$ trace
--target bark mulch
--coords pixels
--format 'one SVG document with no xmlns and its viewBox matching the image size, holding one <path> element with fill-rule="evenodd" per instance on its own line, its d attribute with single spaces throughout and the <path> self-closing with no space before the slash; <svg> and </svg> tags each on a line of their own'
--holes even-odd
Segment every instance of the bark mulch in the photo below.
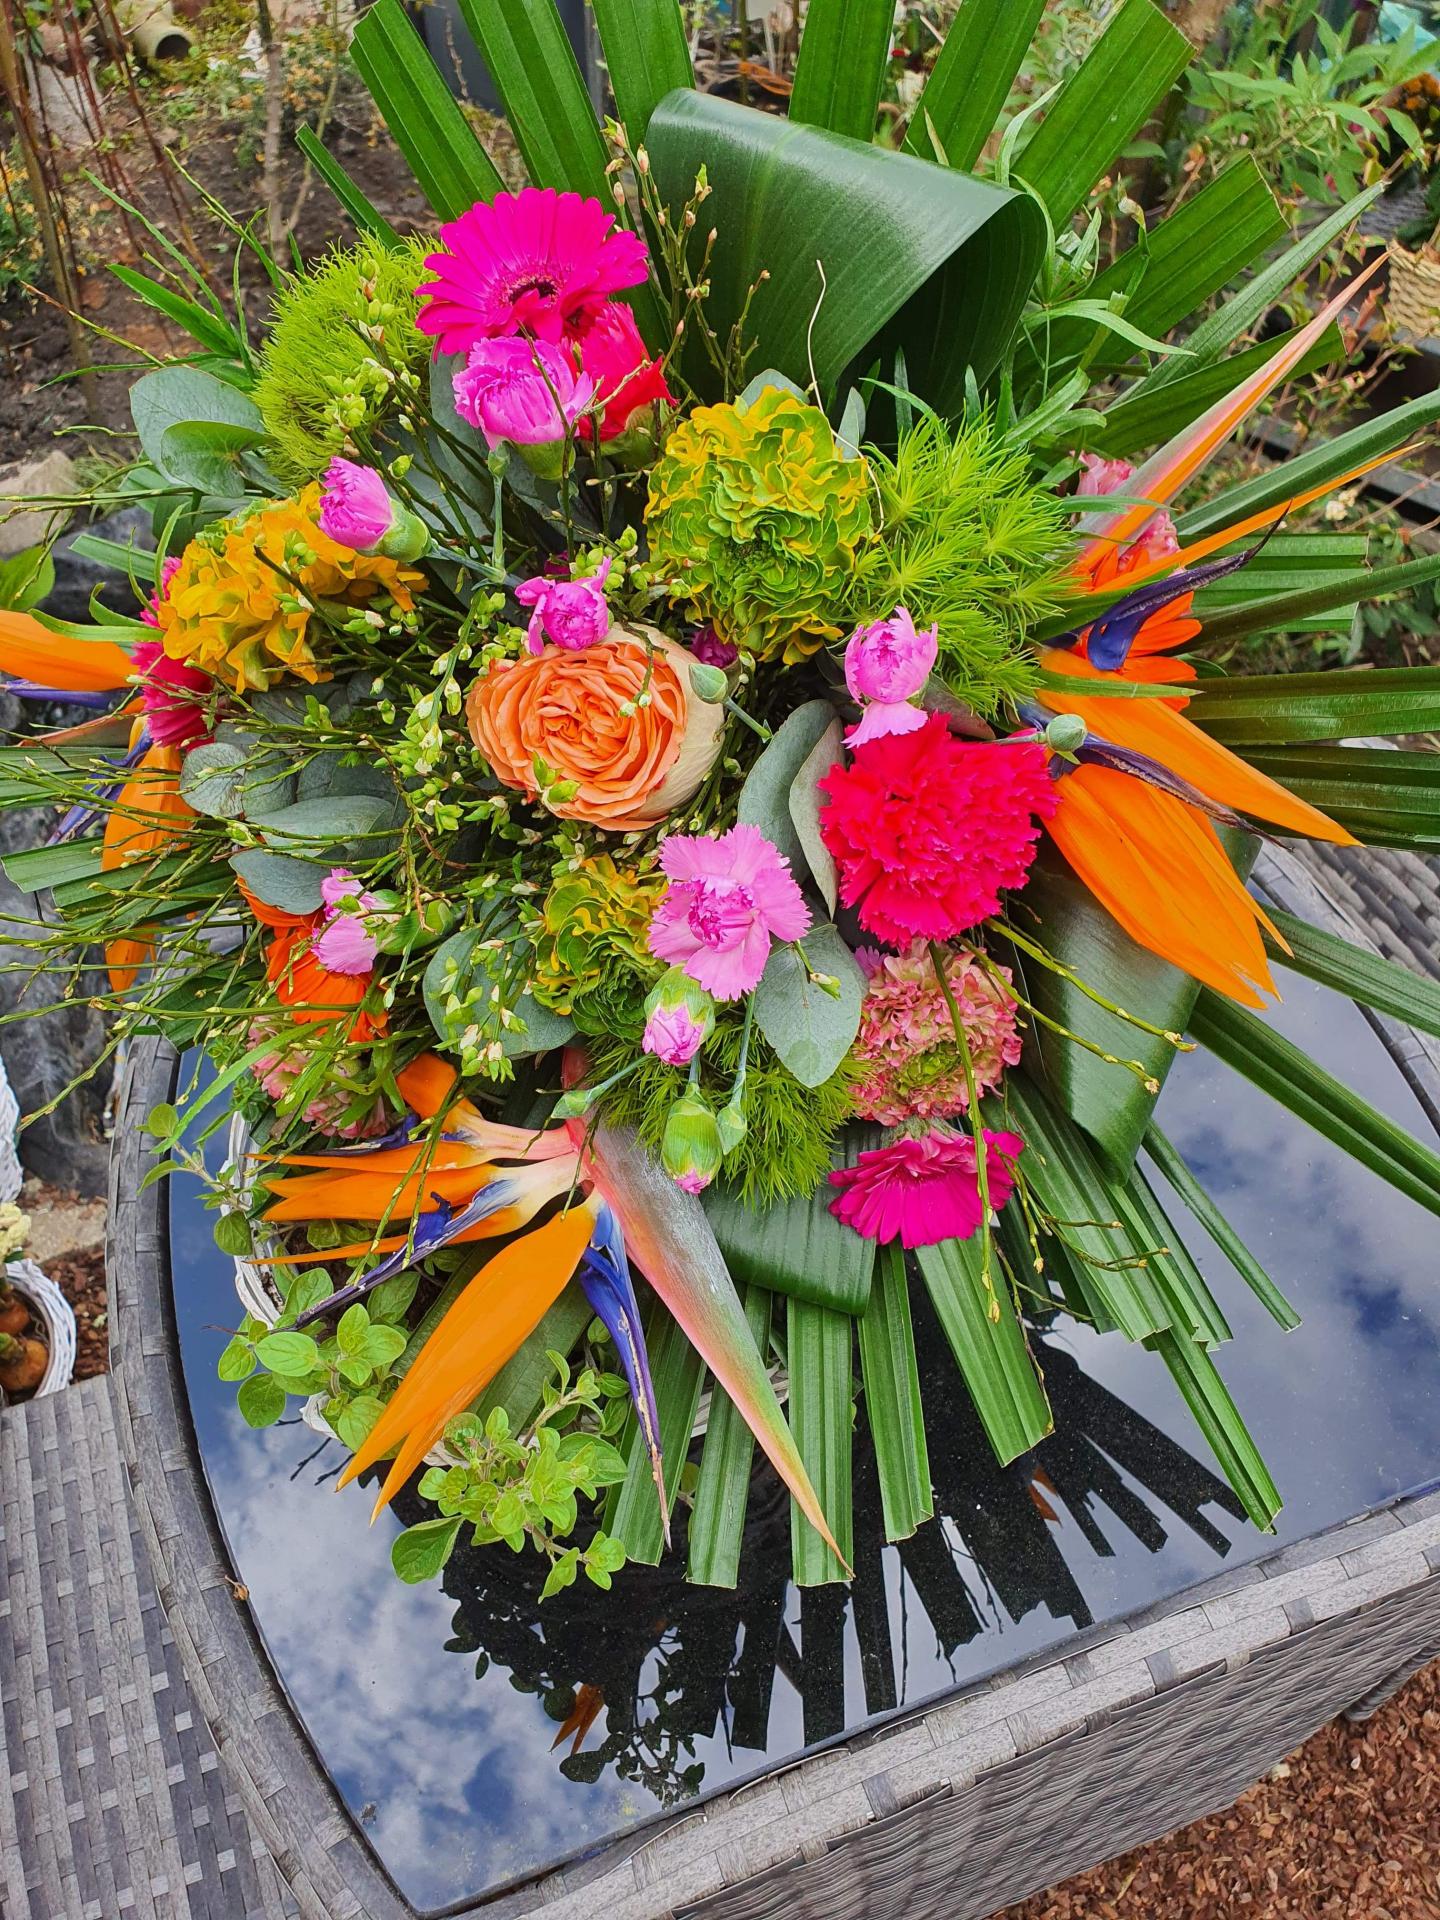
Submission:
<svg viewBox="0 0 1440 1920">
<path fill-rule="evenodd" d="M 1227 1810 L 1108 1863 L 1011 1909 L 995 1920 L 1231 1920 L 1426 1920 L 1440 1920 L 1440 1668 L 1439 1662 L 1418 1675 L 1385 1707 L 1364 1725 L 1334 1721 Z"/>
<path fill-rule="evenodd" d="M 108 1311 L 103 1246 L 98 1245 L 47 1258 L 44 1271 L 59 1286 L 75 1312 L 77 1336 L 77 1356 L 73 1379 L 80 1381 L 108 1371 Z"/>
</svg>

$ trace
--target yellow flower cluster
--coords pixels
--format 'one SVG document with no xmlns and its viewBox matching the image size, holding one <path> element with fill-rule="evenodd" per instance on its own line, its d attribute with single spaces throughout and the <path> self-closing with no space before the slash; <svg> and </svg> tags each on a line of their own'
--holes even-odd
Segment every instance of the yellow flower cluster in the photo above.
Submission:
<svg viewBox="0 0 1440 1920">
<path fill-rule="evenodd" d="M 404 613 L 413 607 L 413 589 L 423 584 L 423 574 L 386 557 L 357 553 L 328 538 L 317 525 L 321 489 L 313 484 L 296 496 L 223 521 L 189 545 L 156 610 L 161 642 L 170 658 L 182 659 L 239 691 L 262 690 L 283 674 L 314 684 L 330 676 L 310 642 L 316 605 L 325 601 L 340 608 L 359 607 L 384 594 Z"/>
</svg>

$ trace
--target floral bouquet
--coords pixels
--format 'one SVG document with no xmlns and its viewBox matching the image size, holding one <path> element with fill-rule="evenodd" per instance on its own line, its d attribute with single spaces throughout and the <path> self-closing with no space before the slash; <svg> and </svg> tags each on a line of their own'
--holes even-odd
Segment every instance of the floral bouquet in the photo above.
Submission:
<svg viewBox="0 0 1440 1920">
<path fill-rule="evenodd" d="M 4 801 L 52 809 L 49 843 L 6 864 L 46 906 L 57 968 L 103 945 L 118 1036 L 158 1030 L 214 1067 L 150 1123 L 172 1164 L 196 1163 L 195 1132 L 233 1112 L 236 1144 L 213 1197 L 247 1311 L 218 1362 L 255 1427 L 299 1401 L 388 1502 L 414 1473 L 434 1515 L 398 1536 L 396 1568 L 416 1580 L 441 1566 L 460 1533 L 549 1556 L 547 1592 L 661 1555 L 682 1498 L 691 1577 L 733 1585 L 756 1441 L 793 1496 L 796 1579 L 843 1580 L 852 1555 L 852 1411 L 862 1397 L 891 1539 L 932 1512 L 909 1288 L 924 1288 L 1001 1461 L 1035 1446 L 1052 1422 L 1026 1328 L 1061 1309 L 1154 1351 L 1258 1527 L 1280 1503 L 1212 1357 L 1229 1327 L 1166 1213 L 1187 1208 L 1284 1327 L 1296 1317 L 1151 1118 L 1174 1056 L 1203 1043 L 1411 1196 L 1440 1212 L 1440 1163 L 1260 1019 L 1278 962 L 1440 1032 L 1435 992 L 1371 955 L 1260 905 L 1243 881 L 1256 834 L 1436 847 L 1436 762 L 1340 741 L 1424 732 L 1440 719 L 1437 669 L 1248 678 L 1232 670 L 1245 635 L 1348 621 L 1357 602 L 1440 573 L 1429 557 L 1372 574 L 1352 535 L 1285 532 L 1286 517 L 1386 460 L 1440 409 L 1432 395 L 1207 499 L 1203 468 L 1281 382 L 1335 360 L 1348 289 L 1280 338 L 1242 345 L 1369 197 L 1291 242 L 1262 178 L 1244 158 L 1106 265 L 1085 194 L 1178 74 L 1189 49 L 1149 0 L 1127 0 L 1061 90 L 1010 121 L 986 178 L 974 175 L 1039 4 L 966 0 L 897 152 L 871 144 L 892 8 L 811 0 L 788 120 L 695 92 L 675 0 L 595 0 L 619 117 L 599 126 L 549 0 L 476 0 L 466 8 L 534 184 L 508 193 L 394 0 L 378 0 L 357 26 L 354 55 L 437 214 L 432 236 L 400 240 L 318 145 L 310 153 L 362 235 L 308 271 L 278 266 L 269 326 L 256 341 L 170 250 L 147 294 L 197 345 L 133 387 L 139 457 L 120 490 L 152 507 L 154 550 L 123 549 L 145 611 L 79 628 L 23 611 L 0 614 L 10 692 L 94 707 L 94 718 L 4 750 Z M 686 1467 L 706 1376 L 714 1383 L 698 1466 Z"/>
</svg>

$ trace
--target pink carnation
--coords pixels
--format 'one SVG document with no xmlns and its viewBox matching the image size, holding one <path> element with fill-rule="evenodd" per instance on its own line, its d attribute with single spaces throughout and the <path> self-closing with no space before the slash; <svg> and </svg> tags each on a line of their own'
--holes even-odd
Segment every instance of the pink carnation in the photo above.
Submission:
<svg viewBox="0 0 1440 1920">
<path fill-rule="evenodd" d="M 211 739 L 211 726 L 206 704 L 214 699 L 217 685 L 213 678 L 184 661 L 168 657 L 159 641 L 137 642 L 132 651 L 132 662 L 140 680 L 141 700 L 150 736 L 155 745 L 191 747 Z M 167 563 L 172 571 L 177 562 Z"/>
<path fill-rule="evenodd" d="M 561 647 L 579 651 L 605 638 L 610 629 L 610 616 L 604 588 L 613 562 L 607 554 L 597 574 L 582 580 L 557 579 L 543 575 L 522 582 L 515 590 L 515 599 L 532 610 L 527 629 L 527 646 L 530 653 L 541 654 L 546 637 Z"/>
<path fill-rule="evenodd" d="M 919 942 L 899 956 L 866 951 L 858 955 L 868 977 L 852 1059 L 861 1069 L 851 1095 L 856 1116 L 887 1126 L 951 1117 L 968 1107 L 968 1091 L 963 1058 L 956 1043 L 951 1014 L 926 947 Z M 946 980 L 960 1013 L 978 1089 L 985 1092 L 998 1084 L 1006 1067 L 1017 1063 L 1022 1050 L 1014 1003 L 1002 984 L 970 955 L 956 949 L 946 956 Z M 1008 981 L 1008 970 L 995 968 Z"/>
<path fill-rule="evenodd" d="M 343 547 L 359 551 L 377 547 L 390 531 L 394 517 L 391 499 L 381 476 L 373 469 L 337 456 L 329 463 L 324 476 L 318 524 L 325 535 Z"/>
<path fill-rule="evenodd" d="M 642 1040 L 643 1050 L 671 1066 L 687 1066 L 707 1038 L 708 1026 L 686 1004 L 671 1007 L 657 1006 L 647 1017 Z"/>
<path fill-rule="evenodd" d="M 366 924 L 365 915 L 379 905 L 374 896 L 365 890 L 359 878 L 345 869 L 335 868 L 320 882 L 325 915 L 312 941 L 312 952 L 329 972 L 355 976 L 371 972 L 378 956 L 378 942 Z"/>
<path fill-rule="evenodd" d="M 1180 542 L 1174 523 L 1168 513 L 1157 510 L 1147 522 L 1139 536 L 1120 556 L 1117 571 L 1123 574 L 1143 563 L 1179 552 Z M 1122 459 L 1106 459 L 1090 453 L 1082 453 L 1080 457 L 1084 469 L 1076 488 L 1076 497 L 1103 497 L 1113 493 L 1126 491 L 1135 471 L 1132 464 Z"/>
<path fill-rule="evenodd" d="M 908 610 L 901 606 L 889 618 L 856 628 L 845 650 L 845 682 L 852 697 L 866 706 L 860 724 L 846 734 L 852 747 L 887 734 L 903 734 L 917 731 L 925 724 L 926 714 L 910 703 L 923 690 L 938 655 L 938 632 L 935 626 L 918 633 Z"/>
<path fill-rule="evenodd" d="M 273 1041 L 275 1051 L 259 1056 L 253 1064 L 254 1075 L 269 1098 L 278 1106 L 285 1102 L 292 1086 L 314 1057 L 307 1041 L 279 1022 L 259 1018 L 250 1024 L 246 1045 L 251 1048 Z M 389 1129 L 394 1117 L 383 1098 L 378 1096 L 358 1119 L 344 1119 L 355 1101 L 357 1089 L 338 1085 L 324 1090 L 308 1103 L 303 1117 L 314 1130 L 335 1139 L 362 1140 L 379 1137 Z"/>
<path fill-rule="evenodd" d="M 508 338 L 480 341 L 470 351 L 467 364 L 454 375 L 454 400 L 460 416 L 483 431 L 492 445 L 504 439 L 518 445 L 540 445 L 558 441 L 589 404 L 594 394 L 594 381 L 587 376 L 577 376 L 569 350 L 542 341 Z"/>
<path fill-rule="evenodd" d="M 973 1136 L 938 1129 L 921 1138 L 903 1138 L 859 1156 L 855 1166 L 831 1171 L 828 1180 L 842 1191 L 829 1203 L 832 1214 L 864 1236 L 887 1244 L 898 1238 L 906 1249 L 971 1237 L 983 1221 Z M 985 1131 L 987 1186 L 992 1209 L 1003 1208 L 1014 1186 L 1013 1162 L 1023 1150 L 1023 1141 L 1016 1134 Z"/>
<path fill-rule="evenodd" d="M 857 910 L 861 927 L 898 949 L 908 949 L 915 940 L 950 940 L 998 910 L 1001 892 L 1023 885 L 1033 860 L 1042 820 L 1054 812 L 1057 800 L 1044 748 L 1031 740 L 982 743 L 957 740 L 938 713 L 913 734 L 872 739 L 855 750 L 849 765 L 836 765 L 819 784 L 828 801 L 821 814 L 821 835 L 839 868 L 841 900 Z"/>
<path fill-rule="evenodd" d="M 786 859 L 754 825 L 738 824 L 721 836 L 670 835 L 662 844 L 661 866 L 671 882 L 655 911 L 649 930 L 649 948 L 658 958 L 679 966 L 718 1000 L 740 999 L 758 984 L 768 959 L 772 940 L 796 941 L 810 928 L 811 916 Z"/>
<path fill-rule="evenodd" d="M 425 263 L 437 277 L 420 288 L 419 330 L 436 338 L 439 353 L 464 352 L 480 341 L 523 332 L 548 343 L 581 336 L 611 294 L 644 281 L 648 252 L 636 235 L 619 228 L 598 199 L 529 186 L 516 195 L 501 193 L 439 228 L 444 250 L 430 255 Z"/>
</svg>

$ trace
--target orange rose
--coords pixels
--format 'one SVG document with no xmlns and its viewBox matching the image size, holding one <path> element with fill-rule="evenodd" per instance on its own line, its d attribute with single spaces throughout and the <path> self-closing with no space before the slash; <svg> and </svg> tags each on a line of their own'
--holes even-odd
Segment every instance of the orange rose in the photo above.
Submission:
<svg viewBox="0 0 1440 1920">
<path fill-rule="evenodd" d="M 536 755 L 560 782 L 575 784 L 572 798 L 552 804 L 555 814 L 623 832 L 652 826 L 696 793 L 714 757 L 724 726 L 723 705 L 699 701 L 688 685 L 689 654 L 652 628 L 616 628 L 608 639 L 579 651 L 547 646 L 541 655 L 494 663 L 472 687 L 465 705 L 471 736 L 497 777 L 506 785 L 530 796 L 537 792 L 534 764 Z M 623 712 L 646 688 L 647 665 L 649 704 Z"/>
</svg>

